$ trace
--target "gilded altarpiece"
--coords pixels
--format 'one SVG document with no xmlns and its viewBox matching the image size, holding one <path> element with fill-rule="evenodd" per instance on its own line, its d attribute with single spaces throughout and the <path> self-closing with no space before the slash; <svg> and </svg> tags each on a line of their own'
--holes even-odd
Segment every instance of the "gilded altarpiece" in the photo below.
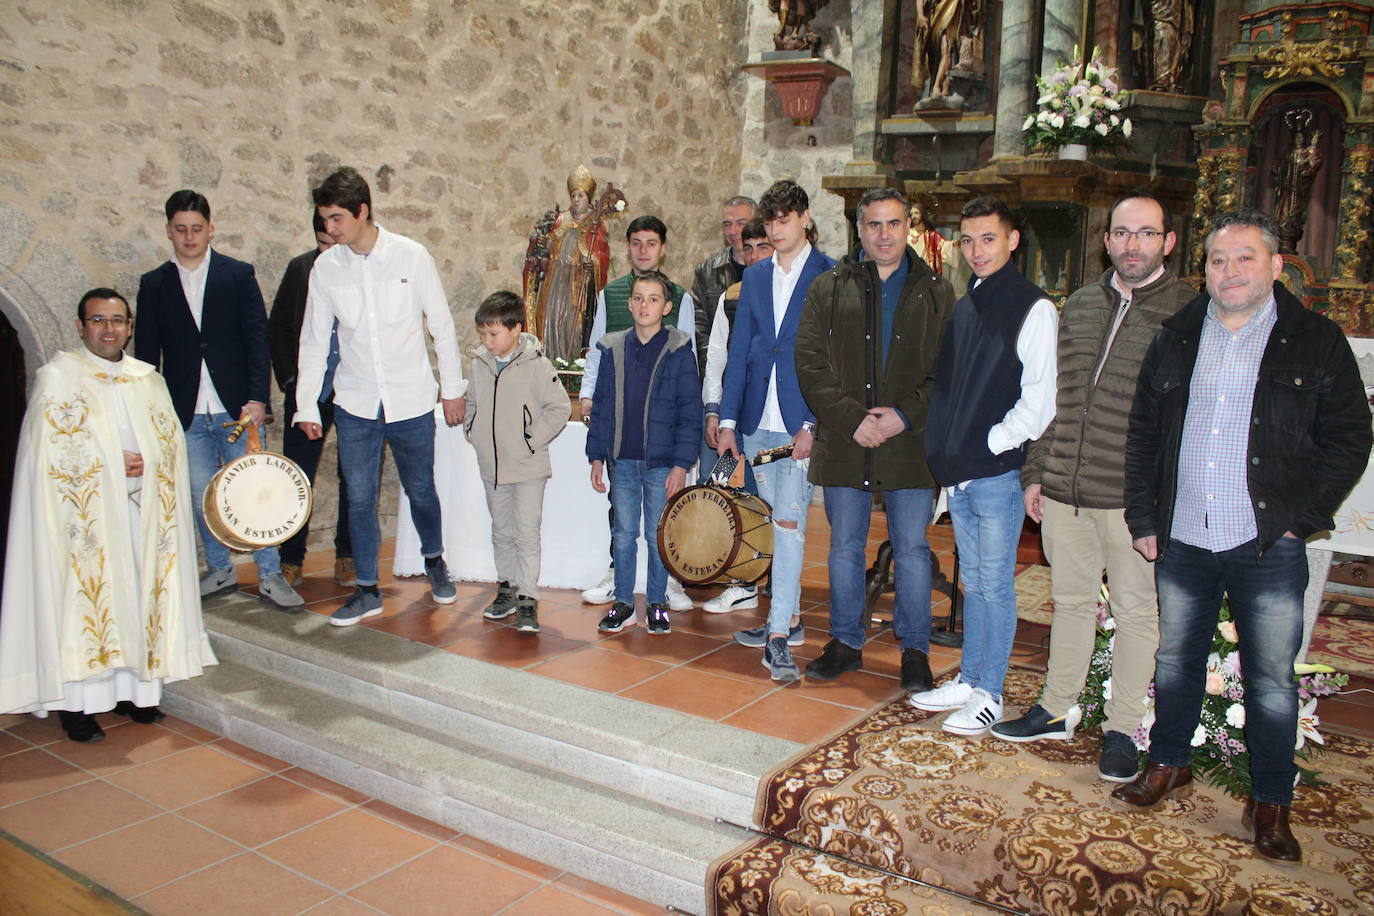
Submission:
<svg viewBox="0 0 1374 916">
<path fill-rule="evenodd" d="M 1374 238 L 1371 233 L 1371 196 L 1374 180 L 1374 9 L 1365 3 L 1335 2 L 1323 4 L 1277 4 L 1240 16 L 1241 36 L 1218 65 L 1225 98 L 1207 104 L 1203 123 L 1193 129 L 1201 147 L 1186 272 L 1198 276 L 1202 273 L 1206 220 L 1215 213 L 1244 204 L 1281 218 L 1300 205 L 1309 238 L 1285 253 L 1285 280 L 1308 306 L 1328 314 L 1353 336 L 1374 337 Z"/>
</svg>

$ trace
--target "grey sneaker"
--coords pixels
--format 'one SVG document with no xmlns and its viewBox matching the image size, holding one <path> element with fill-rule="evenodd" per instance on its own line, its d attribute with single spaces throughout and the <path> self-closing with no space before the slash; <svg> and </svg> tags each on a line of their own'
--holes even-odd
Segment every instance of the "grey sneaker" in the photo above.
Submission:
<svg viewBox="0 0 1374 916">
<path fill-rule="evenodd" d="M 367 618 L 381 614 L 383 610 L 383 601 L 380 595 L 372 595 L 359 589 L 345 604 L 331 615 L 330 620 L 331 625 L 343 627 L 353 625 Z"/>
<path fill-rule="evenodd" d="M 537 617 L 537 602 L 533 598 L 526 596 L 520 596 L 515 606 L 516 620 L 516 629 L 521 632 L 534 633 L 540 632 L 540 627 Z"/>
<path fill-rule="evenodd" d="M 483 612 L 483 618 L 491 620 L 497 620 L 505 618 L 515 611 L 518 597 L 516 589 L 509 582 L 501 581 L 498 586 L 497 594 L 494 600 Z"/>
<path fill-rule="evenodd" d="M 769 668 L 772 680 L 783 683 L 797 681 L 800 677 L 800 671 L 795 661 L 792 657 L 785 638 L 781 637 L 772 637 L 764 648 L 763 659 L 764 666 Z"/>
<path fill-rule="evenodd" d="M 427 558 L 425 564 L 426 573 L 431 589 L 432 600 L 439 604 L 450 604 L 456 600 L 456 589 L 452 582 L 444 560 L 441 555 L 431 564 Z"/>
<path fill-rule="evenodd" d="M 278 610 L 289 613 L 295 613 L 303 611 L 305 606 L 305 601 L 292 587 L 281 573 L 274 573 L 260 580 L 259 589 L 261 598 Z"/>
<path fill-rule="evenodd" d="M 227 569 L 211 569 L 200 580 L 199 585 L 200 597 L 205 598 L 237 590 L 237 582 L 235 572 L 231 567 Z"/>
<path fill-rule="evenodd" d="M 743 646 L 754 648 L 762 647 L 767 645 L 769 629 L 766 623 L 757 627 L 738 631 L 734 635 L 734 641 Z M 789 628 L 786 642 L 788 646 L 797 647 L 803 646 L 805 642 L 805 628 L 801 623 Z"/>
</svg>

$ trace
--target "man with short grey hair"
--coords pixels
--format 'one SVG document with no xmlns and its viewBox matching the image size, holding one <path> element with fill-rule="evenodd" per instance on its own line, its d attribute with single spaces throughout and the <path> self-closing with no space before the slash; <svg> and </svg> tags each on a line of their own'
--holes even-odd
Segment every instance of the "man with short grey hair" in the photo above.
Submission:
<svg viewBox="0 0 1374 916">
<path fill-rule="evenodd" d="M 931 557 L 926 532 L 932 517 L 936 483 L 926 462 L 923 436 L 941 340 L 956 300 L 950 283 L 936 275 L 908 244 L 909 212 L 907 200 L 894 189 L 873 189 L 863 195 L 856 212 L 860 246 L 812 283 L 798 330 L 796 350 L 797 375 L 803 395 L 816 416 L 816 437 L 809 470 L 810 482 L 822 486 L 830 532 L 830 639 L 821 656 L 806 667 L 807 678 L 827 681 L 861 667 L 866 631 L 865 553 L 874 492 L 882 492 L 896 575 L 893 628 L 902 650 L 902 688 L 927 691 L 934 685 L 929 664 Z"/>
<path fill-rule="evenodd" d="M 1192 743 L 1200 717 L 1206 669 L 1223 593 L 1227 595 L 1243 654 L 1245 733 L 1253 788 L 1242 818 L 1260 856 L 1282 863 L 1300 862 L 1301 849 L 1288 824 L 1297 771 L 1293 756 L 1298 724 L 1298 691 L 1293 668 L 1301 643 L 1307 567 L 1304 539 L 1333 525 L 1333 513 L 1363 473 L 1371 445 L 1370 414 L 1357 364 L 1340 327 L 1308 309 L 1279 282 L 1284 266 L 1271 218 L 1251 210 L 1237 210 L 1218 217 L 1206 243 L 1206 292 L 1164 323 L 1144 359 L 1130 418 L 1126 450 L 1126 517 L 1137 551 L 1156 564 L 1161 634 L 1155 672 L 1155 720 L 1150 732 L 1149 761 L 1141 777 L 1111 793 L 1127 807 L 1147 809 L 1190 787 Z"/>
</svg>

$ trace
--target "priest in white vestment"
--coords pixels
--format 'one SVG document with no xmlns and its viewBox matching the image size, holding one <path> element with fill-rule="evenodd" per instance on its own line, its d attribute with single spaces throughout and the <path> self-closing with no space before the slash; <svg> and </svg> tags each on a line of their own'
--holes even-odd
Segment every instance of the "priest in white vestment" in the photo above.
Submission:
<svg viewBox="0 0 1374 916">
<path fill-rule="evenodd" d="M 93 714 L 114 710 L 146 723 L 163 718 L 157 707 L 163 683 L 194 677 L 215 660 L 202 624 L 185 439 L 163 379 L 151 365 L 123 353 L 134 327 L 127 300 L 112 289 L 88 291 L 78 307 L 77 329 L 85 346 L 62 352 L 37 372 L 21 431 L 15 473 L 0 625 L 0 713 L 59 711 L 67 736 L 82 742 L 104 737 Z"/>
</svg>

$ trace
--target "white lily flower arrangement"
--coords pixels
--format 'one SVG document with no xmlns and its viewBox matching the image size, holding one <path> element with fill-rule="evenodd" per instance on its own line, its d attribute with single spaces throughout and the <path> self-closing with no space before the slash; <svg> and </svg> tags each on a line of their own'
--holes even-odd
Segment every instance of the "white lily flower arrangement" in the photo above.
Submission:
<svg viewBox="0 0 1374 916">
<path fill-rule="evenodd" d="M 1074 47 L 1074 60 L 1053 71 L 1048 77 L 1037 76 L 1036 83 L 1040 94 L 1036 102 L 1038 110 L 1027 115 L 1022 127 L 1024 145 L 1031 150 L 1053 151 L 1070 144 L 1083 144 L 1091 151 L 1116 149 L 1127 145 L 1133 129 L 1130 119 L 1119 114 L 1129 94 L 1120 90 L 1116 68 L 1105 66 L 1100 57 L 1100 49 L 1094 49 L 1091 60 L 1084 67 L 1079 58 L 1079 49 Z"/>
<path fill-rule="evenodd" d="M 1239 798 L 1250 794 L 1249 750 L 1245 739 L 1244 685 L 1241 679 L 1243 660 L 1238 631 L 1227 598 L 1223 603 L 1206 666 L 1203 703 L 1199 722 L 1191 738 L 1191 764 L 1195 773 Z M 1349 676 L 1324 665 L 1298 664 L 1294 671 L 1300 706 L 1294 754 L 1301 784 L 1318 784 L 1318 772 L 1311 766 L 1325 743 L 1316 710 L 1319 698 L 1335 694 L 1348 684 Z M 1083 714 L 1080 728 L 1087 730 L 1105 722 L 1105 706 L 1112 693 L 1111 673 L 1115 626 L 1105 585 L 1098 598 L 1098 628 L 1085 687 L 1077 702 Z M 1146 715 L 1131 738 L 1140 752 L 1148 752 L 1150 731 L 1155 721 L 1154 687 L 1150 683 L 1145 700 Z"/>
</svg>

